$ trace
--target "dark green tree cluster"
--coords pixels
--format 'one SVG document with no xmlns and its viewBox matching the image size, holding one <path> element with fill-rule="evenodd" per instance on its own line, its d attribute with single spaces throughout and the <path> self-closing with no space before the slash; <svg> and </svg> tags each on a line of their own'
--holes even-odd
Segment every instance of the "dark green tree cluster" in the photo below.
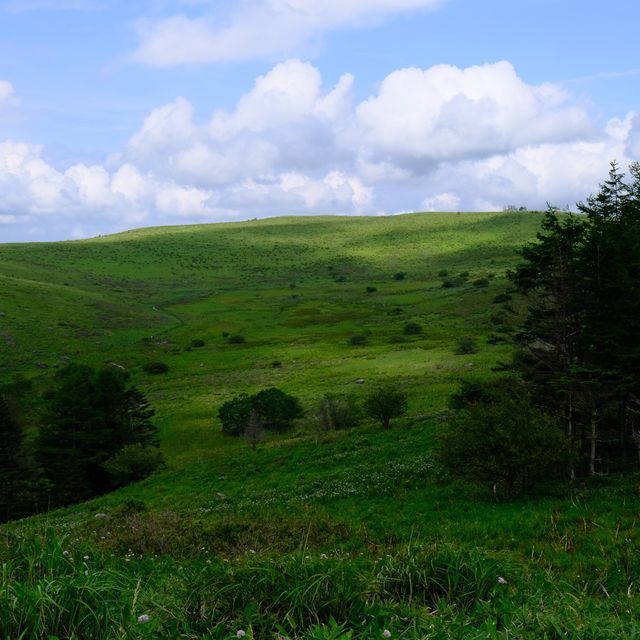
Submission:
<svg viewBox="0 0 640 640">
<path fill-rule="evenodd" d="M 518 292 L 528 297 L 529 312 L 518 338 L 520 349 L 515 366 L 533 392 L 534 401 L 557 415 L 578 456 L 569 474 L 595 474 L 627 468 L 640 452 L 640 164 L 630 165 L 631 182 L 627 182 L 614 161 L 607 180 L 596 194 L 578 205 L 579 214 L 561 213 L 552 208 L 547 212 L 537 241 L 521 250 L 524 260 L 511 276 Z"/>
<path fill-rule="evenodd" d="M 0 390 L 0 522 L 13 518 L 27 515 L 30 509 L 29 505 L 33 501 L 32 484 L 34 474 L 27 455 L 23 431 L 17 415 L 17 410 L 8 389 Z"/>
<path fill-rule="evenodd" d="M 293 421 L 303 415 L 303 411 L 298 399 L 276 388 L 272 387 L 261 391 L 254 395 L 242 394 L 223 404 L 218 411 L 218 416 L 222 423 L 223 432 L 228 435 L 239 436 L 243 437 L 250 426 L 253 433 L 259 422 L 262 429 L 281 432 L 286 430 L 292 425 Z"/>
<path fill-rule="evenodd" d="M 269 388 L 252 395 L 242 394 L 224 403 L 217 412 L 222 425 L 223 434 L 242 437 L 255 447 L 256 443 L 262 439 L 265 431 L 274 431 L 281 432 L 290 428 L 295 420 L 303 416 L 304 412 L 298 399 L 276 388 Z M 348 429 L 357 426 L 363 413 L 377 422 L 384 428 L 389 428 L 391 420 L 404 414 L 407 408 L 407 394 L 395 384 L 387 382 L 371 389 L 360 402 L 348 395 L 326 394 L 317 404 L 316 417 L 319 430 L 323 431 Z"/>
<path fill-rule="evenodd" d="M 152 419 L 154 413 L 143 394 L 128 384 L 126 373 L 114 368 L 94 369 L 88 366 L 72 364 L 57 372 L 48 390 L 39 398 L 33 394 L 19 398 L 8 386 L 0 396 L 0 517 L 5 520 L 50 507 L 68 504 L 86 499 L 145 476 L 161 464 L 157 431 Z M 27 445 L 24 436 L 25 430 L 16 407 L 20 405 L 44 405 L 38 417 L 31 416 L 29 430 L 36 432 Z"/>
</svg>

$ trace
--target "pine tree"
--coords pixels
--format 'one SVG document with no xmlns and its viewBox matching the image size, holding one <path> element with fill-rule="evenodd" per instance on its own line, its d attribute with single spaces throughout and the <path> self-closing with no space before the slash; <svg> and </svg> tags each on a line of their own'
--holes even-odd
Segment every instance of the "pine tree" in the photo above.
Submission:
<svg viewBox="0 0 640 640">
<path fill-rule="evenodd" d="M 631 447 L 635 418 L 631 413 L 632 399 L 640 396 L 640 166 L 631 165 L 632 182 L 629 186 L 614 161 L 608 179 L 597 194 L 578 206 L 584 217 L 569 215 L 561 219 L 553 212 L 547 213 L 538 242 L 521 251 L 525 261 L 512 276 L 520 292 L 529 296 L 531 306 L 520 335 L 525 357 L 520 358 L 518 365 L 525 378 L 534 387 L 536 400 L 564 417 L 568 435 L 583 451 L 583 469 L 591 474 L 627 464 L 627 450 Z"/>
<path fill-rule="evenodd" d="M 113 369 L 105 368 L 97 371 L 88 366 L 72 364 L 59 372 L 49 398 L 48 409 L 36 441 L 36 455 L 46 480 L 51 484 L 51 504 L 65 504 L 85 499 L 108 490 L 112 484 L 103 464 L 126 445 L 137 444 L 157 446 L 157 431 L 151 420 L 153 413 L 143 395 L 134 388 L 127 388 L 125 375 Z"/>
<path fill-rule="evenodd" d="M 24 442 L 24 436 L 21 426 L 14 416 L 8 398 L 0 392 L 0 522 L 24 515 L 28 506 L 24 504 L 25 500 L 25 493 L 29 480 L 28 466 L 25 459 Z"/>
</svg>

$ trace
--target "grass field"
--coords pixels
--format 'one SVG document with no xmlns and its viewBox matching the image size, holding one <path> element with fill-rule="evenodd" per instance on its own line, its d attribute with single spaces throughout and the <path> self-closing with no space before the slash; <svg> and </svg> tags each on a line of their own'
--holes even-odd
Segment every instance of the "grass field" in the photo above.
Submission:
<svg viewBox="0 0 640 640">
<path fill-rule="evenodd" d="M 239 629 L 256 638 L 380 638 L 385 629 L 400 638 L 634 638 L 638 637 L 640 558 L 638 477 L 604 478 L 563 497 L 495 504 L 482 488 L 453 485 L 439 467 L 433 452 L 450 416 L 447 400 L 462 378 L 487 378 L 510 354 L 510 344 L 494 340 L 517 318 L 493 300 L 508 287 L 505 273 L 517 263 L 516 249 L 534 237 L 542 216 L 534 213 L 424 214 L 370 218 L 286 218 L 230 224 L 149 229 L 78 242 L 0 246 L 0 374 L 4 380 L 19 372 L 37 381 L 68 360 L 98 364 L 114 362 L 127 368 L 155 407 L 168 469 L 149 479 L 93 501 L 1 528 L 0 638 L 235 638 Z M 252 392 L 274 385 L 301 398 L 308 415 L 291 433 L 269 439 L 255 450 L 221 434 L 216 412 L 221 403 L 241 392 Z M 362 396 L 371 385 L 390 378 L 410 393 L 409 413 L 385 431 L 368 422 L 351 431 L 320 434 L 314 428 L 314 405 L 325 392 Z M 167 374 L 147 375 L 141 366 L 159 359 L 170 365 Z M 464 336 L 476 340 L 477 353 L 457 355 L 457 346 Z M 420 335 L 404 335 L 404 325 L 411 320 L 424 328 Z M 243 343 L 232 344 L 222 334 L 243 335 Z M 364 336 L 364 345 L 350 345 L 352 336 Z"/>
</svg>

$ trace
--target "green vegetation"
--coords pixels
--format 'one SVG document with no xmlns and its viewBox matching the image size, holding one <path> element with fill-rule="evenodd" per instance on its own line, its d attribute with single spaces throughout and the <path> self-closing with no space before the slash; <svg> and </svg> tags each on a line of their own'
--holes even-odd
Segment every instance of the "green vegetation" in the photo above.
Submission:
<svg viewBox="0 0 640 640">
<path fill-rule="evenodd" d="M 505 274 L 517 263 L 516 250 L 535 236 L 542 214 L 428 214 L 365 219 L 324 218 L 282 219 L 232 224 L 144 230 L 81 242 L 0 246 L 0 326 L 2 381 L 13 388 L 34 387 L 20 417 L 30 443 L 51 373 L 69 362 L 125 369 L 153 407 L 167 468 L 137 483 L 83 503 L 0 528 L 0 638 L 153 639 L 232 639 L 242 629 L 248 638 L 370 639 L 384 637 L 415 639 L 555 638 L 615 640 L 637 636 L 640 582 L 637 473 L 580 480 L 569 494 L 498 502 L 486 484 L 453 482 L 438 456 L 439 439 L 450 431 L 455 416 L 447 401 L 466 378 L 486 384 L 514 353 L 508 337 L 525 313 L 517 298 L 494 302 L 510 286 Z M 247 442 L 224 435 L 217 413 L 226 402 L 271 388 L 299 399 L 305 414 L 289 431 L 259 433 L 266 425 L 249 412 L 253 432 Z M 407 396 L 406 412 L 385 428 L 353 410 L 388 382 Z M 140 460 L 127 449 L 113 459 L 112 473 L 135 473 Z M 456 356 L 457 345 L 465 337 L 473 338 L 476 352 Z M 166 362 L 169 371 L 157 376 L 143 370 L 149 362 Z M 402 333 L 407 321 L 427 328 L 422 335 Z M 353 349 L 347 342 L 352 335 L 366 336 L 365 344 Z M 443 278 L 455 279 L 454 287 L 443 287 Z M 505 341 L 487 343 L 496 334 Z"/>
</svg>

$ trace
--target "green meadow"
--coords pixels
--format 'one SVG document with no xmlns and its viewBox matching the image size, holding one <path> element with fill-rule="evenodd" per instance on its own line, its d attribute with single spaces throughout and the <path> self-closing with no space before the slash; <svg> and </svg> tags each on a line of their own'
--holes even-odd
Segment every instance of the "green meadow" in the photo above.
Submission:
<svg viewBox="0 0 640 640">
<path fill-rule="evenodd" d="M 434 453 L 452 415 L 447 402 L 462 380 L 486 380 L 511 358 L 510 332 L 518 325 L 522 302 L 505 300 L 507 273 L 518 262 L 517 249 L 534 239 L 542 214 L 518 213 L 413 214 L 389 217 L 334 217 L 284 218 L 236 223 L 144 229 L 85 241 L 0 245 L 0 383 L 22 374 L 39 386 L 59 367 L 71 362 L 124 367 L 154 407 L 167 468 L 143 481 L 94 500 L 0 527 L 0 639 L 239 638 L 342 639 L 391 638 L 634 639 L 640 634 L 639 476 L 602 477 L 551 497 L 498 503 L 483 487 L 454 484 L 441 469 Z M 254 393 L 272 385 L 300 398 L 306 414 L 289 433 L 270 436 L 256 448 L 222 434 L 217 409 L 239 393 Z M 409 411 L 386 431 L 368 420 L 348 431 L 319 432 L 315 418 L 317 402 L 327 393 L 362 398 L 368 389 L 389 380 L 409 393 Z M 166 362 L 169 371 L 158 376 L 145 372 L 144 364 Z M 468 338 L 476 347 L 460 355 L 461 341 Z M 422 333 L 404 333 L 408 322 L 420 324 Z"/>
</svg>

